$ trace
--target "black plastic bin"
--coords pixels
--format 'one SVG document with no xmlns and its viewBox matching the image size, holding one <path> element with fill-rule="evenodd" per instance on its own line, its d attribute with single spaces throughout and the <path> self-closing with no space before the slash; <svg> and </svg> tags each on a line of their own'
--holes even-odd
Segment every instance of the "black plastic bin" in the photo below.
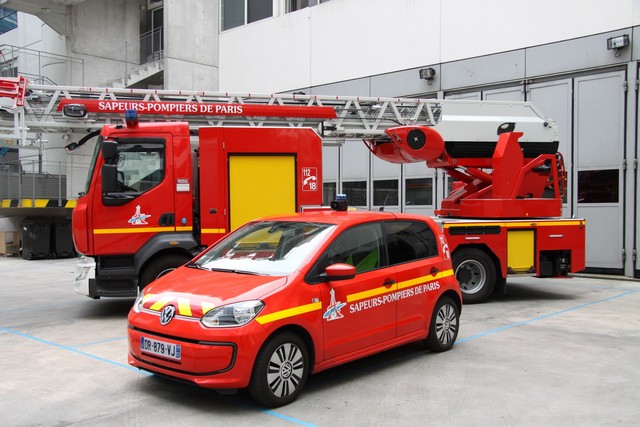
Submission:
<svg viewBox="0 0 640 427">
<path fill-rule="evenodd" d="M 53 221 L 51 235 L 52 239 L 51 244 L 51 256 L 57 258 L 70 258 L 75 256 L 75 250 L 72 236 L 71 221 L 68 219 L 58 219 Z"/>
<path fill-rule="evenodd" d="M 34 259 L 40 259 L 49 257 L 51 244 L 51 226 L 50 222 L 43 219 L 24 219 L 21 224 L 22 255 L 23 259 L 31 260 Z"/>
</svg>

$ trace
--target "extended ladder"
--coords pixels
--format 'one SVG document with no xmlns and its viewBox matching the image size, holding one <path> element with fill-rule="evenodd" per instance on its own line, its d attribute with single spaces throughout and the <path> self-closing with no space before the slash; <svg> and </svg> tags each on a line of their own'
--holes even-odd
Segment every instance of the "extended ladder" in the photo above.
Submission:
<svg viewBox="0 0 640 427">
<path fill-rule="evenodd" d="M 432 99 L 328 96 L 296 94 L 250 94 L 196 91 L 102 88 L 38 85 L 27 84 L 24 78 L 0 79 L 0 140 L 16 140 L 20 145 L 42 133 L 70 133 L 96 130 L 107 124 L 124 124 L 124 110 L 115 108 L 105 112 L 89 111 L 81 117 L 72 117 L 65 114 L 61 105 L 91 103 L 103 101 L 125 106 L 135 103 L 176 103 L 193 105 L 290 107 L 307 108 L 329 107 L 334 110 L 332 117 L 306 117 L 299 113 L 286 116 L 255 116 L 211 113 L 195 114 L 167 114 L 160 109 L 156 112 L 142 112 L 140 121 L 188 121 L 191 127 L 232 125 L 237 126 L 268 126 L 315 127 L 323 137 L 337 139 L 386 137 L 383 130 L 400 125 L 422 125 L 433 126 L 449 141 L 497 141 L 496 129 L 501 123 L 510 122 L 516 123 L 516 130 L 524 132 L 523 141 L 548 142 L 557 141 L 557 129 L 555 123 L 548 120 L 531 104 L 526 102 L 440 100 Z"/>
</svg>

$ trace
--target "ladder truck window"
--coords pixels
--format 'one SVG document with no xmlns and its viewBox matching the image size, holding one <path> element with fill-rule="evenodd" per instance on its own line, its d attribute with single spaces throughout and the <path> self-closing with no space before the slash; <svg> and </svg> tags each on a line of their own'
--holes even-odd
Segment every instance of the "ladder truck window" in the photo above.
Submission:
<svg viewBox="0 0 640 427">
<path fill-rule="evenodd" d="M 136 142 L 132 143 L 124 143 L 118 145 L 117 163 L 117 179 L 120 192 L 143 193 L 158 185 L 163 180 L 165 173 L 165 151 L 164 144 L 158 143 L 145 143 Z"/>
</svg>

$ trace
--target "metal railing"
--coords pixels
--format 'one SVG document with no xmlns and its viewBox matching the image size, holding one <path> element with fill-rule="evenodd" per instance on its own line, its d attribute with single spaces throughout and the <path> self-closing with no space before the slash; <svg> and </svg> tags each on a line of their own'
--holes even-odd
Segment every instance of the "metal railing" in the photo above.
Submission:
<svg viewBox="0 0 640 427">
<path fill-rule="evenodd" d="M 0 46 L 0 75 L 4 77 L 16 77 L 20 75 L 25 77 L 34 83 L 39 84 L 64 84 L 69 81 L 80 81 L 84 82 L 84 60 L 79 58 L 43 52 L 36 50 L 4 44 Z"/>
<path fill-rule="evenodd" d="M 0 199 L 19 200 L 30 200 L 41 199 L 58 200 L 60 206 L 64 206 L 66 200 L 76 199 L 80 191 L 82 191 L 87 172 L 88 166 L 71 166 L 65 161 L 49 161 L 25 160 L 14 162 L 7 162 L 0 157 Z"/>
</svg>

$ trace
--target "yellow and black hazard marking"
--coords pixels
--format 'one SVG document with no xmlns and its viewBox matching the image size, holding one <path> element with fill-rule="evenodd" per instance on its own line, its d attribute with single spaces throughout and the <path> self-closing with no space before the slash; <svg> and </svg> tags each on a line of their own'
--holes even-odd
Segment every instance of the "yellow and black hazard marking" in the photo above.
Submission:
<svg viewBox="0 0 640 427">
<path fill-rule="evenodd" d="M 2 199 L 0 202 L 0 207 L 5 208 L 66 208 L 73 209 L 76 205 L 76 200 L 58 199 L 33 199 Z"/>
</svg>

